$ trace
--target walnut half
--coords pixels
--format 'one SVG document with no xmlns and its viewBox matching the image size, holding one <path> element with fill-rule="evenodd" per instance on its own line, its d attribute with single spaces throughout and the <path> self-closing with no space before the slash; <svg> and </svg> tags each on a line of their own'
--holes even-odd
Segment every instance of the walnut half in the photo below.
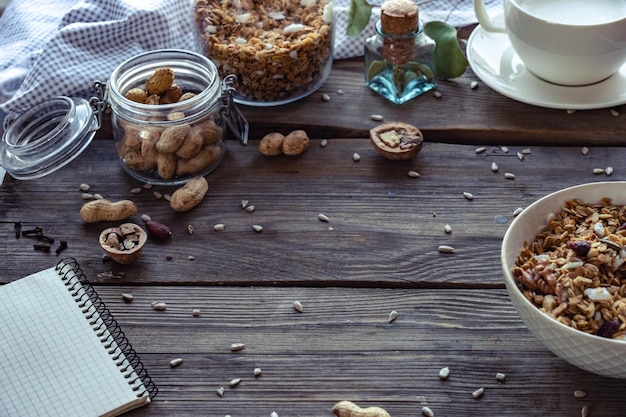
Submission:
<svg viewBox="0 0 626 417">
<path fill-rule="evenodd" d="M 389 122 L 380 125 L 370 130 L 370 138 L 371 142 L 377 151 L 386 158 L 393 160 L 404 160 L 412 158 L 420 152 L 423 146 L 423 136 L 420 130 L 409 124 L 401 122 Z"/>
</svg>

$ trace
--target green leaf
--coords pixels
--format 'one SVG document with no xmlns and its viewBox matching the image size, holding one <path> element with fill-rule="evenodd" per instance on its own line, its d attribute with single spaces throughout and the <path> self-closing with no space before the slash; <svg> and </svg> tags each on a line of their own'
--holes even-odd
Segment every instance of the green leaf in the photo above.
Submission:
<svg viewBox="0 0 626 417">
<path fill-rule="evenodd" d="M 350 3 L 348 13 L 347 29 L 346 31 L 347 35 L 353 38 L 357 38 L 369 22 L 372 10 L 372 6 L 368 4 L 366 0 L 350 0 Z"/>
<path fill-rule="evenodd" d="M 467 59 L 460 48 L 458 42 L 456 29 L 447 23 L 436 21 L 425 23 L 424 30 L 425 34 L 434 40 L 436 44 L 435 51 L 435 67 L 438 77 L 444 79 L 449 79 L 461 76 L 465 71 L 468 65 Z"/>
</svg>

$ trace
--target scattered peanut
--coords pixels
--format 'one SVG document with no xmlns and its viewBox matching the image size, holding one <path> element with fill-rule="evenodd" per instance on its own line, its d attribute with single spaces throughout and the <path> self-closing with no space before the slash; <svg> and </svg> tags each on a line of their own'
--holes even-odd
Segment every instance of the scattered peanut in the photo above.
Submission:
<svg viewBox="0 0 626 417">
<path fill-rule="evenodd" d="M 352 402 L 348 401 L 340 401 L 333 406 L 332 411 L 337 417 L 390 417 L 390 415 L 387 411 L 382 408 L 378 407 L 372 407 L 362 408 Z"/>
<path fill-rule="evenodd" d="M 115 202 L 103 199 L 95 200 L 85 203 L 80 210 L 80 216 L 82 220 L 88 223 L 94 223 L 102 221 L 118 221 L 137 214 L 137 208 L 134 202 L 127 200 L 122 200 Z"/>
<path fill-rule="evenodd" d="M 171 197 L 170 205 L 174 211 L 181 212 L 185 212 L 190 210 L 199 204 L 203 199 L 208 190 L 208 184 L 205 178 L 201 176 L 196 176 L 190 180 L 183 186 L 174 192 Z"/>
</svg>

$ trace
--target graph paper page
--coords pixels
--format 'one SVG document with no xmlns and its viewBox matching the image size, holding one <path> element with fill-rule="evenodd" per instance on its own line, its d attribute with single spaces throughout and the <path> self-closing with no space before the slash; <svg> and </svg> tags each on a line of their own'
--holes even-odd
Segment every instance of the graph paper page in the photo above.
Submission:
<svg viewBox="0 0 626 417">
<path fill-rule="evenodd" d="M 0 287 L 0 381 L 0 415 L 16 417 L 42 415 L 69 417 L 100 416 L 138 401 L 137 396 L 109 354 L 55 269 L 51 268 Z"/>
</svg>

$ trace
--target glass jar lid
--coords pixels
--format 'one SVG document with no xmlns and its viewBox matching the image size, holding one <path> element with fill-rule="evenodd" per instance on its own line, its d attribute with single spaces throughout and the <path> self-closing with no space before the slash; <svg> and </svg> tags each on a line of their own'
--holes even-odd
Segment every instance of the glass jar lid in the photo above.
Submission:
<svg viewBox="0 0 626 417">
<path fill-rule="evenodd" d="M 34 179 L 42 177 L 61 168 L 73 160 L 89 145 L 100 125 L 100 118 L 102 102 L 94 98 L 89 101 L 79 98 L 70 98 L 62 96 L 42 102 L 13 120 L 9 121 L 9 115 L 5 120 L 5 129 L 0 146 L 0 164 L 14 179 Z"/>
</svg>

